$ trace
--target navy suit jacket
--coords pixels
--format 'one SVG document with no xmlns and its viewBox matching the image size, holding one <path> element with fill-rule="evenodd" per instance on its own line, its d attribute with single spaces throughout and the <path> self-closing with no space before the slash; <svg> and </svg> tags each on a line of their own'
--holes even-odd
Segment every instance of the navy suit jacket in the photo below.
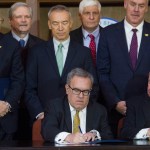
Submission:
<svg viewBox="0 0 150 150">
<path fill-rule="evenodd" d="M 0 39 L 4 36 L 2 35 L 4 34 L 0 33 Z"/>
<path fill-rule="evenodd" d="M 139 51 L 138 58 L 135 70 L 132 69 L 130 60 L 128 52 L 127 43 L 125 33 L 124 25 L 124 21 L 123 21 L 116 24 L 108 26 L 101 31 L 100 45 L 100 49 L 98 49 L 97 58 L 97 68 L 99 76 L 99 80 L 102 92 L 105 98 L 105 100 L 109 109 L 112 109 L 115 105 L 115 104 L 121 100 L 125 100 L 125 92 L 126 86 L 128 82 L 133 76 L 138 75 L 147 75 L 150 70 L 150 24 L 146 22 L 144 22 L 143 30 L 140 48 Z"/>
<path fill-rule="evenodd" d="M 121 132 L 121 138 L 126 138 L 133 139 L 138 132 L 142 129 L 145 128 L 149 128 L 150 126 L 150 97 L 148 97 L 147 93 L 145 94 L 140 95 L 142 96 L 136 96 L 131 98 L 127 101 L 127 105 L 128 109 L 127 110 L 127 114 L 124 120 L 123 130 L 122 128 Z"/>
<path fill-rule="evenodd" d="M 83 36 L 82 30 L 82 26 L 80 26 L 80 27 L 70 32 L 70 37 L 74 40 L 82 45 L 84 45 Z M 100 45 L 100 39 L 99 37 L 98 48 L 96 49 L 99 49 Z M 99 31 L 100 33 L 102 29 L 103 29 L 101 26 Z"/>
<path fill-rule="evenodd" d="M 26 102 L 30 113 L 32 117 L 33 118 L 41 112 L 43 112 L 45 107 L 47 104 L 47 102 L 55 98 L 66 95 L 65 94 L 65 87 L 67 75 L 71 70 L 78 67 L 86 70 L 91 73 L 94 77 L 95 83 L 97 84 L 96 72 L 92 63 L 92 61 L 89 49 L 80 45 L 80 44 L 76 43 L 71 40 L 69 46 L 68 52 L 63 71 L 61 76 L 60 77 L 59 73 L 56 60 L 54 48 L 53 41 L 51 38 L 49 41 L 41 43 L 42 44 L 37 45 L 30 50 L 28 57 L 26 75 L 27 86 L 26 89 Z"/>
<path fill-rule="evenodd" d="M 3 36 L 3 37 L 0 41 L 0 61 L 1 59 L 0 68 L 0 78 L 8 78 L 10 81 L 10 83 L 8 88 L 5 92 L 4 99 L 1 99 L 8 102 L 11 106 L 11 112 L 8 112 L 5 116 L 0 118 L 0 124 L 3 129 L 4 129 L 6 133 L 12 133 L 16 131 L 18 122 L 18 101 L 19 101 L 21 96 L 24 89 L 25 82 L 24 81 L 24 76 L 23 67 L 21 61 L 21 56 L 20 52 L 18 48 L 18 43 L 11 37 L 7 34 Z"/>
<path fill-rule="evenodd" d="M 72 126 L 71 115 L 68 101 L 67 97 L 62 98 L 56 99 L 55 99 L 48 104 L 46 108 L 44 122 L 43 120 L 42 127 L 42 134 L 45 140 L 47 141 L 54 142 L 55 136 L 59 133 L 64 131 L 67 132 L 72 133 Z M 105 107 L 95 102 L 91 101 L 88 105 L 87 107 L 86 126 L 86 132 L 88 132 L 94 129 L 98 131 L 99 131 L 100 135 L 101 135 L 102 139 L 112 139 L 112 134 L 109 127 L 107 120 L 107 113 Z"/>
</svg>

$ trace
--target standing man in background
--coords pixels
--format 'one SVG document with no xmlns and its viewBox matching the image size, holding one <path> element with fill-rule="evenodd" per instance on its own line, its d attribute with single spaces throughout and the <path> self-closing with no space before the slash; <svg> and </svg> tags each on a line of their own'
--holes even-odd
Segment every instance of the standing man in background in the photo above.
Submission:
<svg viewBox="0 0 150 150">
<path fill-rule="evenodd" d="M 49 10 L 48 15 L 48 24 L 49 28 L 52 32 L 53 37 L 48 41 L 35 46 L 31 50 L 28 56 L 27 67 L 26 77 L 27 81 L 26 94 L 26 103 L 30 112 L 32 119 L 44 119 L 44 110 L 48 102 L 54 98 L 61 97 L 65 95 L 65 85 L 68 72 L 77 67 L 84 69 L 91 73 L 94 77 L 95 83 L 94 81 L 94 86 L 97 86 L 97 81 L 96 72 L 94 67 L 92 61 L 89 49 L 75 42 L 70 38 L 69 34 L 72 27 L 72 19 L 71 14 L 68 9 L 68 8 L 62 5 L 56 5 Z M 97 95 L 97 92 L 93 93 Z"/>
<path fill-rule="evenodd" d="M 97 50 L 99 47 L 100 41 L 99 43 L 100 37 L 100 32 L 102 28 L 101 28 L 99 24 L 101 15 L 101 5 L 99 1 L 97 0 L 82 0 L 79 5 L 79 15 L 82 25 L 82 26 L 77 29 L 73 30 L 70 34 L 72 39 L 73 39 L 82 45 L 83 45 L 90 48 L 91 50 L 91 54 L 93 61 L 94 65 L 96 65 L 96 54 Z"/>
<path fill-rule="evenodd" d="M 2 39 L 0 41 L 0 61 L 1 59 L 0 68 L 0 141 L 7 140 L 5 141 L 11 140 L 15 139 L 14 138 L 15 133 L 18 127 L 18 101 L 19 101 L 24 90 L 25 83 L 24 80 L 24 74 L 23 67 L 22 65 L 20 52 L 18 48 L 18 42 L 16 42 L 16 40 L 11 37 L 11 39 L 8 35 L 4 35 Z"/>
<path fill-rule="evenodd" d="M 43 40 L 31 34 L 30 33 L 30 28 L 31 30 L 33 12 L 32 8 L 27 4 L 23 2 L 16 2 L 10 7 L 9 12 L 9 19 L 11 28 L 11 32 L 8 33 L 9 37 L 12 37 L 18 41 L 20 45 L 21 54 L 22 58 L 22 62 L 24 66 L 24 70 L 26 67 L 26 63 L 28 52 L 29 49 L 38 43 L 42 42 Z M 28 113 L 26 107 L 24 103 L 24 93 L 20 101 L 19 118 L 19 130 L 17 134 L 17 138 L 25 140 L 27 140 L 31 139 L 31 125 Z"/>
<path fill-rule="evenodd" d="M 126 86 L 128 82 L 133 76 L 142 74 L 147 75 L 150 69 L 150 24 L 145 21 L 144 20 L 145 13 L 148 11 L 148 0 L 124 0 L 124 7 L 126 11 L 126 15 L 124 20 L 116 24 L 109 26 L 102 30 L 101 34 L 100 43 L 100 49 L 98 49 L 97 58 L 97 66 L 99 77 L 100 84 L 105 100 L 107 107 L 110 112 L 110 120 L 112 129 L 114 134 L 116 135 L 117 131 L 118 120 L 126 114 L 127 107 L 126 105 L 125 96 Z"/>
</svg>

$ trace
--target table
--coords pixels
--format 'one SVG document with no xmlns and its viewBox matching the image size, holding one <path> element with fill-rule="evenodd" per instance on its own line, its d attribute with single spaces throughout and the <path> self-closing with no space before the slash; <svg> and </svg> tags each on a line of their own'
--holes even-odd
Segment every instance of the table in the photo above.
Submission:
<svg viewBox="0 0 150 150">
<path fill-rule="evenodd" d="M 137 140 L 135 141 L 128 141 L 125 143 L 109 143 L 95 144 L 91 145 L 87 144 L 71 145 L 67 146 L 63 145 L 55 145 L 51 143 L 46 142 L 34 141 L 35 142 L 29 141 L 18 141 L 4 142 L 0 142 L 0 150 L 150 150 L 150 141 L 144 140 Z"/>
</svg>

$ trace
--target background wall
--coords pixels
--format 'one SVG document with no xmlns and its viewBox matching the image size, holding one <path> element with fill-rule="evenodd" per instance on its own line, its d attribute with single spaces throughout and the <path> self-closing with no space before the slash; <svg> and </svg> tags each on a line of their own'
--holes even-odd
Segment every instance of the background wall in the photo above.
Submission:
<svg viewBox="0 0 150 150">
<path fill-rule="evenodd" d="M 38 33 L 40 38 L 47 40 L 49 36 L 49 31 L 47 23 L 47 14 L 49 10 L 49 8 L 53 5 L 49 4 L 47 5 L 39 5 L 39 29 Z M 114 3 L 116 4 L 110 5 L 111 4 L 107 5 L 105 3 L 104 7 L 102 4 L 102 17 L 108 17 L 113 18 L 119 21 L 120 21 L 124 18 L 125 12 L 123 7 L 123 3 L 118 5 L 118 3 Z M 0 18 L 4 18 L 4 22 L 0 25 L 0 31 L 3 33 L 9 32 L 10 28 L 8 17 L 8 11 L 10 6 L 11 6 L 10 4 L 4 5 L 3 6 L 0 2 Z M 72 14 L 74 23 L 73 26 L 73 30 L 81 25 L 81 23 L 78 16 L 78 4 L 72 5 L 74 4 L 70 5 L 67 4 L 66 6 L 68 6 Z M 150 7 L 149 10 L 147 14 L 146 15 L 146 19 L 149 23 L 150 21 Z M 61 4 L 61 3 L 62 2 L 58 3 Z M 65 4 L 64 2 L 63 4 Z M 1 3 L 1 0 L 0 1 Z"/>
</svg>

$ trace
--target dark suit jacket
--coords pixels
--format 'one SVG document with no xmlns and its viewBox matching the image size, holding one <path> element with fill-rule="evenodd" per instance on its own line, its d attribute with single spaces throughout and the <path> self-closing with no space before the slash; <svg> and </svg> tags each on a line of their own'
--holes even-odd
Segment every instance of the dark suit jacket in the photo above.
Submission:
<svg viewBox="0 0 150 150">
<path fill-rule="evenodd" d="M 124 138 L 129 138 L 131 139 L 135 137 L 135 136 L 141 129 L 145 128 L 149 128 L 150 126 L 150 97 L 146 94 L 144 94 L 140 96 L 136 96 L 129 99 L 129 101 L 127 101 L 127 108 L 128 106 L 127 112 L 126 119 L 125 117 L 123 128 L 121 132 L 121 137 Z"/>
<path fill-rule="evenodd" d="M 67 75 L 72 69 L 79 67 L 84 69 L 93 74 L 95 81 L 95 83 L 97 83 L 96 74 L 93 66 L 89 49 L 82 46 L 77 43 L 70 41 L 68 52 L 64 68 L 62 74 L 62 76 L 60 77 L 57 65 L 54 48 L 53 41 L 52 39 L 47 42 L 42 43 L 32 48 L 28 56 L 27 66 L 26 77 L 27 84 L 26 91 L 26 102 L 30 113 L 33 119 L 39 113 L 43 111 L 43 109 L 47 104 L 47 102 L 55 98 L 66 95 L 65 94 L 65 87 Z"/>
<path fill-rule="evenodd" d="M 4 36 L 2 35 L 4 34 L 0 33 L 0 39 Z"/>
<path fill-rule="evenodd" d="M 33 47 L 34 45 L 39 44 L 39 43 L 45 41 L 31 34 L 29 34 L 29 38 L 24 48 L 20 48 L 21 50 L 21 52 L 22 62 L 25 69 L 26 66 L 27 57 L 29 49 Z M 11 32 L 10 32 L 8 33 L 7 34 L 11 37 L 13 37 Z M 16 39 L 15 40 L 18 42 Z"/>
<path fill-rule="evenodd" d="M 64 98 L 60 99 L 56 99 L 52 101 L 48 104 L 45 112 L 45 116 L 44 120 L 42 124 L 42 134 L 45 140 L 47 141 L 54 142 L 54 139 L 57 134 L 64 131 L 67 132 L 72 133 L 72 126 L 71 115 L 68 100 L 66 96 Z M 86 125 L 86 132 L 88 132 L 93 129 L 98 130 L 103 140 L 104 139 L 112 139 L 112 135 L 110 129 L 108 125 L 107 118 L 107 113 L 105 108 L 101 105 L 95 102 L 91 101 L 91 103 L 90 101 L 87 108 Z"/>
<path fill-rule="evenodd" d="M 123 21 L 116 24 L 109 26 L 105 28 L 101 31 L 100 45 L 100 49 L 98 49 L 97 56 L 97 66 L 99 77 L 100 85 L 106 101 L 108 108 L 111 109 L 115 106 L 115 104 L 121 100 L 125 100 L 125 89 L 128 82 L 133 76 L 142 74 L 147 75 L 150 70 L 150 39 L 150 24 L 146 22 L 144 22 L 143 30 L 140 48 L 138 56 L 138 59 L 135 71 L 132 70 L 131 64 L 128 52 L 127 44 L 126 39 L 124 27 L 124 21 Z"/>
<path fill-rule="evenodd" d="M 0 124 L 2 127 L 6 132 L 7 133 L 12 133 L 16 131 L 17 127 L 18 120 L 17 119 L 18 102 L 20 99 L 22 92 L 23 92 L 25 83 L 24 82 L 24 76 L 23 67 L 21 61 L 21 57 L 20 52 L 18 48 L 18 44 L 13 38 L 8 36 L 9 35 L 4 35 L 4 36 L 0 41 L 0 61 L 1 59 L 0 68 L 0 78 L 9 78 L 10 80 L 10 84 L 8 88 L 4 97 L 4 101 L 7 101 L 11 106 L 11 112 L 10 112 L 0 119 Z"/>
<path fill-rule="evenodd" d="M 82 26 L 80 26 L 80 27 L 70 32 L 70 37 L 75 41 L 81 44 L 82 46 L 84 42 L 83 41 L 83 35 L 82 30 Z M 100 45 L 100 39 L 99 37 L 98 48 L 96 49 L 99 49 Z M 101 26 L 99 31 L 100 33 L 102 29 L 103 29 Z"/>
</svg>

